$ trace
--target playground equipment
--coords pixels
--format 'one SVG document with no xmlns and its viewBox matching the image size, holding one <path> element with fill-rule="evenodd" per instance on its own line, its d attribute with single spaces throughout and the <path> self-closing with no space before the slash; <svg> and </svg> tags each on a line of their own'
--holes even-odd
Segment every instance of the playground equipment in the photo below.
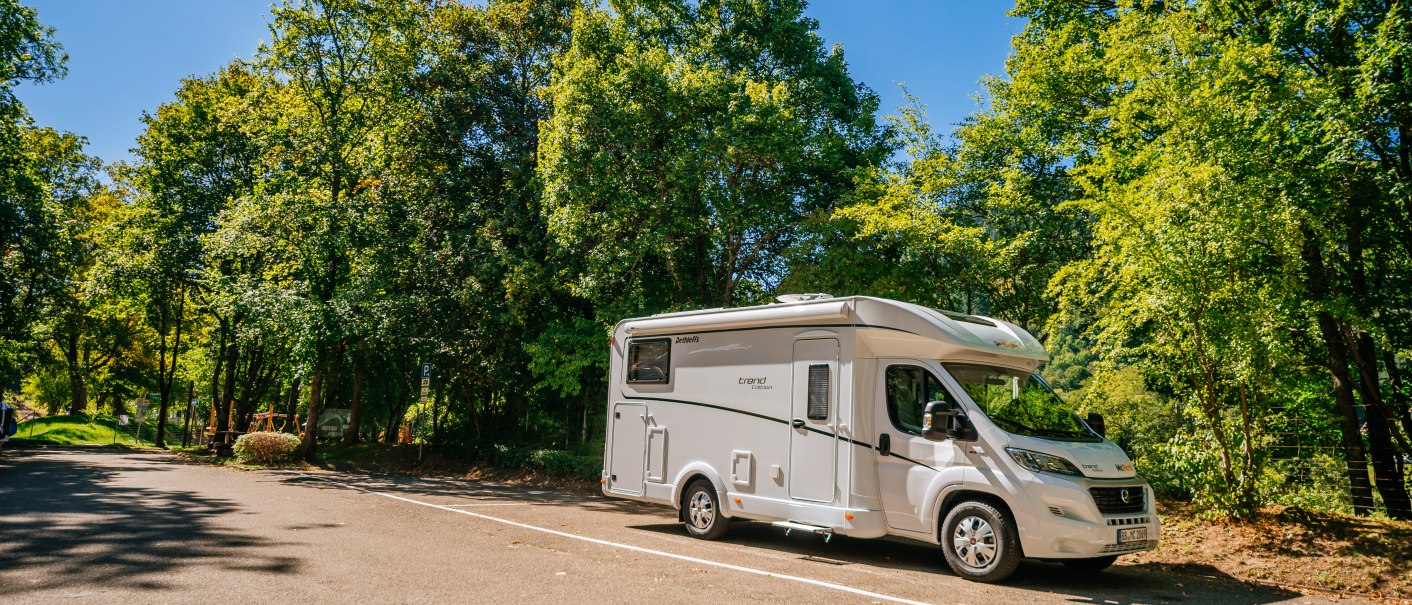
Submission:
<svg viewBox="0 0 1412 605">
<path fill-rule="evenodd" d="M 292 425 L 288 414 L 271 412 L 263 412 L 254 414 L 248 428 L 248 432 L 268 431 L 277 432 L 283 432 L 290 427 L 301 427 L 298 413 L 294 414 L 292 420 Z"/>
</svg>

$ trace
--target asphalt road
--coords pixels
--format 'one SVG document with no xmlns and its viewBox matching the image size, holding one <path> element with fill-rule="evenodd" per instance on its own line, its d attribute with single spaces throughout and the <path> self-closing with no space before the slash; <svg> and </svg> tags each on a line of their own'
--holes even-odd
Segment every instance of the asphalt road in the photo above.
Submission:
<svg viewBox="0 0 1412 605">
<path fill-rule="evenodd" d="M 809 603 L 966 603 L 1014 605 L 1020 603 L 1349 603 L 1235 582 L 1216 571 L 1176 573 L 1141 565 L 1119 565 L 1098 576 L 1076 577 L 1060 565 L 1026 562 L 1005 585 L 981 585 L 958 579 L 947 569 L 935 547 L 904 542 L 836 538 L 829 545 L 815 535 L 790 535 L 762 523 L 736 523 L 722 542 L 704 542 L 687 537 L 670 509 L 557 490 L 513 487 L 480 482 L 324 473 L 248 471 L 181 463 L 173 455 L 88 449 L 7 450 L 0 454 L 0 603 L 589 603 L 762 602 Z"/>
</svg>

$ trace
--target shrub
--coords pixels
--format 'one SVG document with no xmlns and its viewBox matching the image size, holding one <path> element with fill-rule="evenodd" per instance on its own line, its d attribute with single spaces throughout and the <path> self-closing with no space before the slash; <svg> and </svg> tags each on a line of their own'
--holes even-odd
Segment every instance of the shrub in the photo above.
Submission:
<svg viewBox="0 0 1412 605">
<path fill-rule="evenodd" d="M 285 463 L 291 461 L 300 441 L 296 435 L 276 432 L 254 432 L 239 437 L 233 445 L 234 452 L 240 462 L 259 464 L 272 464 Z"/>
</svg>

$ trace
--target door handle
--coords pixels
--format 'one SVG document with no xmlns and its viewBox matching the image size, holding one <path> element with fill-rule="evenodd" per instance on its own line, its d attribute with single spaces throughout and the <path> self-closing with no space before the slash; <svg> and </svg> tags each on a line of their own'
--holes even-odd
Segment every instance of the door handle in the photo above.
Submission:
<svg viewBox="0 0 1412 605">
<path fill-rule="evenodd" d="M 805 427 L 805 420 L 798 418 L 794 418 L 790 423 L 792 427 L 797 429 Z"/>
<path fill-rule="evenodd" d="M 879 436 L 877 449 L 882 456 L 890 456 L 890 434 L 884 433 Z"/>
</svg>

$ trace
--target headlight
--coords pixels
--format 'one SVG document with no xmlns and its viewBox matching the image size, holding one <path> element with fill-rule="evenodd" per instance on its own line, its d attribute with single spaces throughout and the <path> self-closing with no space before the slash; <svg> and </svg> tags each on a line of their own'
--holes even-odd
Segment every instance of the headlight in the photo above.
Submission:
<svg viewBox="0 0 1412 605">
<path fill-rule="evenodd" d="M 1007 453 L 1022 467 L 1035 472 L 1045 472 L 1069 475 L 1082 476 L 1081 472 L 1069 461 L 1061 457 L 1020 449 L 1014 448 L 1006 448 Z"/>
</svg>

